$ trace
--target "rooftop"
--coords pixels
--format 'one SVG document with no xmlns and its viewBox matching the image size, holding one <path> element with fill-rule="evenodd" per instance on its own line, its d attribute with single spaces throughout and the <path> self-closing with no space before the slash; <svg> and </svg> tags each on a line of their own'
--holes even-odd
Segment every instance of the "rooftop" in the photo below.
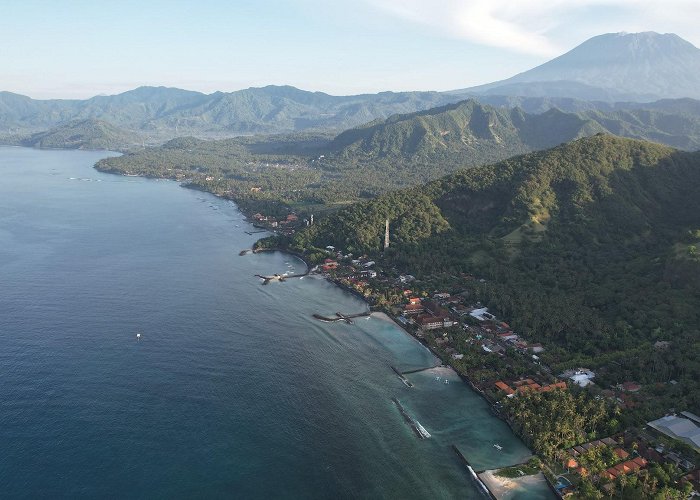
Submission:
<svg viewBox="0 0 700 500">
<path fill-rule="evenodd" d="M 674 415 L 668 415 L 659 419 L 646 423 L 652 428 L 668 436 L 686 443 L 693 447 L 696 451 L 700 452 L 700 427 L 694 420 Z"/>
</svg>

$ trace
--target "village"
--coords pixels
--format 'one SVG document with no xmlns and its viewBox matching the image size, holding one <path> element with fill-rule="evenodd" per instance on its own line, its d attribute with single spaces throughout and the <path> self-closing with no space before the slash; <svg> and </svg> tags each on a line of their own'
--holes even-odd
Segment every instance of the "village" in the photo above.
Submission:
<svg viewBox="0 0 700 500">
<path fill-rule="evenodd" d="M 508 412 L 508 400 L 529 393 L 544 393 L 556 391 L 584 392 L 595 400 L 604 401 L 619 414 L 645 401 L 643 387 L 632 379 L 605 387 L 596 383 L 596 372 L 585 367 L 574 367 L 555 374 L 541 359 L 549 346 L 530 341 L 514 331 L 507 322 L 499 318 L 483 304 L 471 297 L 467 287 L 459 287 L 459 281 L 486 281 L 472 276 L 460 276 L 439 288 L 438 282 L 417 280 L 414 276 L 393 269 L 385 270 L 366 256 L 356 257 L 328 244 L 326 248 L 327 258 L 314 270 L 345 289 L 365 299 L 373 309 L 385 312 L 398 324 L 436 354 L 445 364 L 450 366 L 491 404 L 494 413 L 508 423 L 517 433 L 520 428 Z M 627 488 L 639 486 L 651 491 L 663 491 L 666 498 L 687 498 L 700 495 L 700 417 L 689 412 L 678 410 L 641 426 L 624 428 L 613 421 L 608 435 L 593 436 L 587 441 L 557 451 L 554 457 L 541 457 L 541 467 L 552 488 L 560 497 L 597 498 L 619 496 Z M 527 467 L 516 468 L 516 475 L 535 473 Z M 663 350 L 666 346 L 659 344 L 654 347 Z M 504 475 L 514 473 L 504 470 Z"/>
</svg>

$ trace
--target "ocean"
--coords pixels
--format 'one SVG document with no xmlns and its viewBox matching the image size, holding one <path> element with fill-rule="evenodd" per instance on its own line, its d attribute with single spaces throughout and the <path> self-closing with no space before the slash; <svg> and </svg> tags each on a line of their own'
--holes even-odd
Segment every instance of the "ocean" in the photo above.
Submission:
<svg viewBox="0 0 700 500">
<path fill-rule="evenodd" d="M 91 168 L 106 152 L 41 150 L 0 147 L 0 498 L 481 498 L 451 446 L 456 444 L 476 469 L 509 465 L 526 459 L 531 453 L 503 422 L 491 415 L 487 403 L 451 372 L 440 368 L 407 375 L 415 387 L 406 387 L 389 366 L 405 370 L 434 367 L 439 362 L 428 350 L 391 322 L 376 316 L 349 324 L 318 322 L 311 314 L 357 313 L 367 309 L 361 300 L 320 278 L 310 276 L 262 286 L 255 274 L 298 272 L 305 268 L 301 260 L 279 253 L 238 256 L 257 239 L 234 203 L 166 181 L 102 174 Z M 395 397 L 432 437 L 420 440 L 391 399 Z M 547 492 L 526 492 L 515 498 L 546 498 Z"/>
</svg>

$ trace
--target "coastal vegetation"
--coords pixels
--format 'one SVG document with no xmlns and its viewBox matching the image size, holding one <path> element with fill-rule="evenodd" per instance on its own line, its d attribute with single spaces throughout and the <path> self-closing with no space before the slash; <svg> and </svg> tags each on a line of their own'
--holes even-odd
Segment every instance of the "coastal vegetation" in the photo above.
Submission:
<svg viewBox="0 0 700 500">
<path fill-rule="evenodd" d="M 505 409 L 516 424 L 520 434 L 536 452 L 550 459 L 556 458 L 558 452 L 566 448 L 618 431 L 619 424 L 614 415 L 620 411 L 609 402 L 602 399 L 597 400 L 584 391 L 577 394 L 562 389 L 548 392 L 527 391 L 514 398 L 507 399 Z"/>
<path fill-rule="evenodd" d="M 517 478 L 526 475 L 533 475 L 539 473 L 541 464 L 540 460 L 536 457 L 532 457 L 527 463 L 504 468 L 497 471 L 496 475 L 509 478 Z"/>
<path fill-rule="evenodd" d="M 371 199 L 397 189 L 411 187 L 442 177 L 460 169 L 492 163 L 515 155 L 545 148 L 611 129 L 634 137 L 649 138 L 688 148 L 700 145 L 700 111 L 682 114 L 674 108 L 677 118 L 661 117 L 658 110 L 641 113 L 630 111 L 565 113 L 555 109 L 539 114 L 528 114 L 518 108 L 510 109 L 497 108 L 468 100 L 425 111 L 393 116 L 385 120 L 377 120 L 335 135 L 331 132 L 245 137 L 210 141 L 189 137 L 173 139 L 159 147 L 151 147 L 99 162 L 97 168 L 109 172 L 175 179 L 186 182 L 191 186 L 236 200 L 247 213 L 263 212 L 268 216 L 296 211 L 318 216 L 356 202 Z"/>
<path fill-rule="evenodd" d="M 329 244 L 358 255 L 383 256 L 384 267 L 395 267 L 423 279 L 443 276 L 445 281 L 487 304 L 531 340 L 552 345 L 541 358 L 557 371 L 584 365 L 595 367 L 603 387 L 633 380 L 649 386 L 647 402 L 631 412 L 638 421 L 673 407 L 700 408 L 698 349 L 700 298 L 698 291 L 697 231 L 700 226 L 700 201 L 694 189 L 700 182 L 700 156 L 696 153 L 684 153 L 659 145 L 600 135 L 542 152 L 518 157 L 487 167 L 464 170 L 421 187 L 391 193 L 343 209 L 289 239 L 287 245 L 298 250 L 322 249 Z M 392 229 L 390 249 L 383 253 L 381 243 L 387 218 Z M 484 276 L 484 282 L 459 278 L 466 275 Z M 668 341 L 668 350 L 655 347 L 657 341 Z"/>
</svg>

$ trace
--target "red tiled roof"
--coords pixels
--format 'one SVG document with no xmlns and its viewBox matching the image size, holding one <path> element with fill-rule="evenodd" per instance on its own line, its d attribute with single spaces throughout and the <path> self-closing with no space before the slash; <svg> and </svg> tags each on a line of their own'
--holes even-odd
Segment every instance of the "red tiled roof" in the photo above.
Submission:
<svg viewBox="0 0 700 500">
<path fill-rule="evenodd" d="M 424 310 L 424 308 L 421 304 L 417 303 L 411 303 L 404 306 L 404 310 L 409 311 L 413 311 Z"/>
<path fill-rule="evenodd" d="M 634 382 L 626 382 L 622 384 L 622 389 L 628 392 L 635 392 L 640 390 L 642 386 Z"/>
<path fill-rule="evenodd" d="M 617 477 L 618 473 L 614 468 L 609 468 L 611 469 L 608 469 L 602 473 L 601 474 L 602 477 L 609 479 L 613 479 L 613 480 Z"/>
<path fill-rule="evenodd" d="M 509 395 L 514 393 L 515 391 L 509 386 L 503 382 L 499 381 L 495 383 L 495 386 L 500 390 L 504 392 Z"/>
<path fill-rule="evenodd" d="M 565 463 L 565 467 L 570 468 L 577 468 L 579 464 L 578 463 L 575 459 L 571 458 L 569 458 Z"/>
</svg>

